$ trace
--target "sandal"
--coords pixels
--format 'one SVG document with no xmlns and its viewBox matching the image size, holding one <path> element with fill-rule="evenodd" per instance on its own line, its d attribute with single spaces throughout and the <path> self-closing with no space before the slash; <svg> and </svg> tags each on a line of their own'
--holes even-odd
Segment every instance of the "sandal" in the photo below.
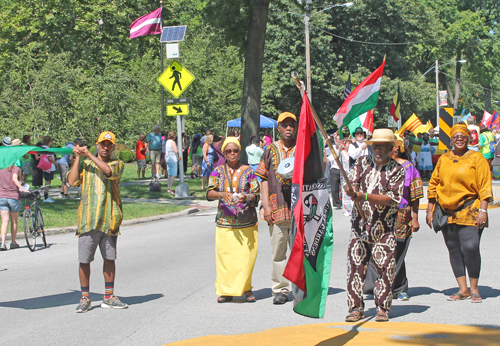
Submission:
<svg viewBox="0 0 500 346">
<path fill-rule="evenodd" d="M 253 294 L 252 291 L 248 291 L 245 293 L 249 293 L 251 294 L 246 294 L 246 302 L 252 303 L 256 302 L 256 298 Z"/>
<path fill-rule="evenodd" d="M 356 322 L 363 318 L 364 318 L 364 311 L 358 308 L 359 309 L 354 309 L 346 316 L 345 321 L 346 322 Z"/>
<path fill-rule="evenodd" d="M 453 301 L 469 299 L 471 297 L 469 296 L 464 296 L 464 295 L 460 293 L 456 293 L 447 298 L 448 301 Z"/>
<path fill-rule="evenodd" d="M 481 303 L 483 299 L 482 298 L 479 294 L 471 294 L 470 296 L 472 304 L 473 303 Z"/>
<path fill-rule="evenodd" d="M 382 310 L 378 310 L 375 318 L 375 322 L 385 322 L 389 321 L 388 313 Z"/>
<path fill-rule="evenodd" d="M 219 303 L 223 303 L 230 302 L 233 300 L 233 297 L 229 296 L 221 296 L 217 298 L 217 302 Z"/>
</svg>

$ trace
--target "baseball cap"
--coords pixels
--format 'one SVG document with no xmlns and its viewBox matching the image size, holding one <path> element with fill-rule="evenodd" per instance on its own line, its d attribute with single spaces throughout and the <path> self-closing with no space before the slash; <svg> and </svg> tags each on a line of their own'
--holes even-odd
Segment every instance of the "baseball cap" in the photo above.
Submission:
<svg viewBox="0 0 500 346">
<path fill-rule="evenodd" d="M 278 118 L 278 123 L 282 122 L 283 121 L 288 118 L 290 118 L 294 120 L 295 121 L 297 121 L 297 119 L 295 115 L 293 113 L 289 112 L 284 112 L 280 114 Z"/>
<path fill-rule="evenodd" d="M 4 139 L 3 137 L 2 144 L 4 146 L 11 146 L 12 144 L 12 139 L 9 137 L 5 137 Z"/>
<path fill-rule="evenodd" d="M 116 142 L 115 135 L 110 131 L 105 131 L 101 133 L 98 138 L 97 143 L 99 143 L 107 140 L 112 142 L 114 145 Z"/>
</svg>

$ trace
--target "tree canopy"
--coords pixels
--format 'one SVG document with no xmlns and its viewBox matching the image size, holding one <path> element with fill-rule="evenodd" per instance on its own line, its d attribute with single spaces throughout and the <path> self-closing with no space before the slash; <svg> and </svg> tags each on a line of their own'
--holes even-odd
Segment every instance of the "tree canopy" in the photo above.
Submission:
<svg viewBox="0 0 500 346">
<path fill-rule="evenodd" d="M 154 124 L 161 124 L 160 86 L 155 79 L 161 74 L 159 35 L 145 36 L 129 40 L 129 25 L 137 18 L 158 8 L 159 2 L 150 0 L 120 1 L 90 0 L 74 1 L 64 0 L 24 1 L 0 0 L 0 136 L 19 137 L 30 133 L 36 141 L 48 133 L 59 146 L 77 136 L 91 144 L 102 130 L 114 131 L 120 141 L 132 144 L 140 133 L 148 133 Z M 421 76 L 438 61 L 441 65 L 439 77 L 440 89 L 449 91 L 449 103 L 458 111 L 465 108 L 480 118 L 484 108 L 488 111 L 498 108 L 493 101 L 500 100 L 498 64 L 500 43 L 498 37 L 499 2 L 491 0 L 355 0 L 352 8 L 333 7 L 329 1 L 314 0 L 311 9 L 310 33 L 311 43 L 312 103 L 327 127 L 333 127 L 332 118 L 342 103 L 343 89 L 350 73 L 354 88 L 388 56 L 378 105 L 375 111 L 375 126 L 387 125 L 388 110 L 400 81 L 403 121 L 415 112 L 422 121 L 435 120 L 435 74 Z M 163 25 L 189 25 L 186 40 L 180 44 L 180 62 L 197 78 L 183 95 L 191 99 L 191 114 L 186 117 L 186 133 L 193 134 L 208 128 L 223 134 L 227 120 L 239 117 L 242 106 L 245 63 L 245 50 L 254 0 L 215 1 L 197 0 L 164 0 L 163 5 Z M 264 55 L 261 114 L 275 118 L 285 110 L 299 114 L 301 98 L 290 76 L 292 70 L 305 80 L 304 7 L 295 0 L 271 0 L 269 7 Z M 166 130 L 175 128 L 175 120 L 167 117 Z M 461 59 L 468 60 L 465 64 L 449 63 Z"/>
</svg>

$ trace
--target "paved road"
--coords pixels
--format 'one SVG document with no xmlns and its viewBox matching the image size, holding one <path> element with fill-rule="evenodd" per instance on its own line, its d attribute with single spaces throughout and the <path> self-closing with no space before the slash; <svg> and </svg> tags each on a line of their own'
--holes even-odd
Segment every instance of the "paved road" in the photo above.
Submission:
<svg viewBox="0 0 500 346">
<path fill-rule="evenodd" d="M 259 299 L 255 304 L 241 303 L 217 304 L 214 289 L 215 270 L 214 257 L 214 209 L 181 218 L 123 228 L 118 244 L 116 293 L 131 306 L 126 310 L 107 310 L 97 307 L 103 291 L 102 260 L 97 258 L 92 267 L 91 294 L 95 309 L 85 314 L 75 314 L 75 308 L 80 297 L 76 256 L 77 238 L 72 234 L 52 235 L 49 239 L 50 247 L 31 253 L 25 248 L 0 253 L 0 345 L 157 345 L 212 334 L 238 334 L 259 332 L 270 328 L 343 321 L 346 314 L 346 252 L 349 230 L 349 220 L 338 211 L 334 213 L 335 241 L 330 289 L 325 318 L 321 320 L 309 319 L 293 313 L 291 303 L 281 306 L 273 306 L 269 287 L 271 269 L 269 232 L 264 224 L 260 225 L 259 250 L 253 280 L 255 296 Z M 407 302 L 395 302 L 390 316 L 392 322 L 411 322 L 493 326 L 500 329 L 500 278 L 498 274 L 500 234 L 500 208 L 490 211 L 492 227 L 484 233 L 482 243 L 483 267 L 480 280 L 481 292 L 485 300 L 482 304 L 473 304 L 469 301 L 447 302 L 446 297 L 457 290 L 442 237 L 423 225 L 424 211 L 420 213 L 422 228 L 412 241 L 407 258 L 411 300 Z M 368 316 L 374 315 L 374 304 L 372 299 L 367 301 Z"/>
</svg>

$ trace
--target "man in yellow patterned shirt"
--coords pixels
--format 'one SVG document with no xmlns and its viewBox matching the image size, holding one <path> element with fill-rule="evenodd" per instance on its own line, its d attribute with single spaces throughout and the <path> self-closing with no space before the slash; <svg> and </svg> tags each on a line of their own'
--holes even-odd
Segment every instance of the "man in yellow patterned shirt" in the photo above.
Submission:
<svg viewBox="0 0 500 346">
<path fill-rule="evenodd" d="M 105 131 L 100 134 L 96 144 L 98 152 L 97 157 L 90 153 L 87 147 L 76 146 L 73 150 L 75 158 L 72 168 L 68 174 L 68 183 L 72 186 L 81 186 L 82 191 L 77 220 L 79 241 L 78 242 L 79 272 L 82 294 L 82 298 L 76 310 L 77 314 L 86 312 L 92 309 L 89 293 L 90 264 L 94 259 L 94 255 L 98 245 L 104 261 L 103 271 L 105 280 L 105 293 L 101 307 L 106 308 L 125 309 L 128 305 L 120 301 L 114 294 L 115 263 L 117 238 L 123 217 L 119 183 L 124 169 L 124 163 L 120 160 L 111 160 L 111 154 L 114 149 L 116 140 L 115 135 L 109 131 Z M 81 165 L 82 156 L 87 157 Z"/>
</svg>

